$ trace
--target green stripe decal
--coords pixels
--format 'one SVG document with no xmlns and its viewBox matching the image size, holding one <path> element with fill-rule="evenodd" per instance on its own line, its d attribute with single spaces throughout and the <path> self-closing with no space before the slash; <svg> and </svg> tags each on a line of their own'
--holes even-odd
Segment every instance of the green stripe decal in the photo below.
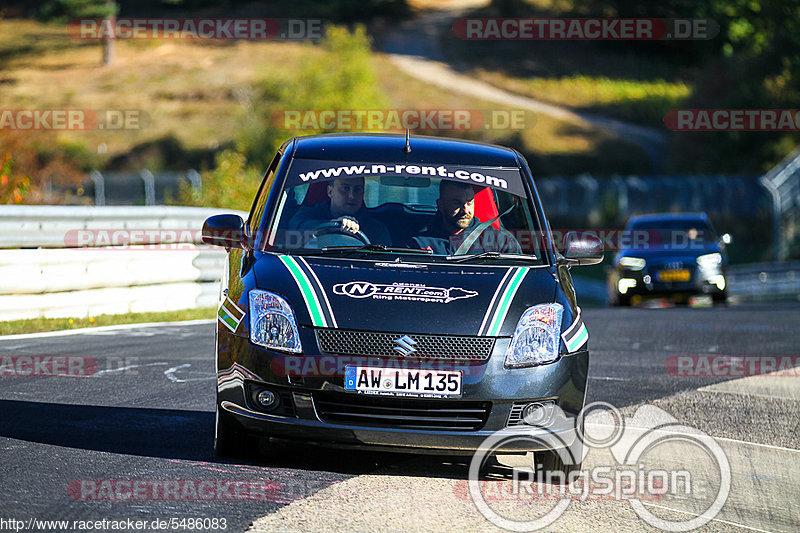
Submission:
<svg viewBox="0 0 800 533">
<path fill-rule="evenodd" d="M 501 301 L 495 313 L 487 332 L 487 336 L 497 336 L 507 315 L 510 305 L 521 283 L 530 268 L 522 266 L 514 276 L 505 292 L 501 298 Z"/>
<path fill-rule="evenodd" d="M 588 340 L 588 331 L 585 326 L 586 325 L 581 325 L 580 332 L 572 339 L 567 347 L 570 352 L 576 351 L 580 347 Z"/>
<path fill-rule="evenodd" d="M 231 330 L 235 331 L 237 328 L 239 323 L 230 315 L 224 307 L 220 307 L 218 311 L 218 316 Z"/>
<path fill-rule="evenodd" d="M 304 273 L 297 264 L 293 257 L 286 256 L 278 256 L 292 275 L 300 289 L 310 314 L 313 325 L 317 327 L 327 327 L 321 308 L 320 303 L 317 298 L 315 292 L 312 290 L 310 282 Z"/>
</svg>

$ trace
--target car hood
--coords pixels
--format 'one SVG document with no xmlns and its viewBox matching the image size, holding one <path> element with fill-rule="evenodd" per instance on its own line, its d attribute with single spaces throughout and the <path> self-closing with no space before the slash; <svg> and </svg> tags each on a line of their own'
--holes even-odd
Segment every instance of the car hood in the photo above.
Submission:
<svg viewBox="0 0 800 533">
<path fill-rule="evenodd" d="M 341 258 L 262 254 L 254 265 L 257 287 L 274 292 L 286 299 L 293 309 L 299 325 L 304 326 L 425 334 L 511 336 L 522 313 L 528 306 L 554 302 L 556 284 L 551 267 L 427 264 L 367 261 Z"/>
</svg>

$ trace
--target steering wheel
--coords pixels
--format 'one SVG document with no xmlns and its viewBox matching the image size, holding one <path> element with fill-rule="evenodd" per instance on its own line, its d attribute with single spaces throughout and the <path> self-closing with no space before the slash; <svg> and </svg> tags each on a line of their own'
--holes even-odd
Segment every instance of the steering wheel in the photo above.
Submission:
<svg viewBox="0 0 800 533">
<path fill-rule="evenodd" d="M 327 222 L 317 227 L 312 234 L 312 239 L 315 239 L 321 236 L 331 234 L 340 234 L 355 238 L 359 240 L 366 245 L 372 244 L 371 242 L 364 232 L 360 230 L 354 233 L 347 230 L 342 227 L 339 222 Z"/>
</svg>

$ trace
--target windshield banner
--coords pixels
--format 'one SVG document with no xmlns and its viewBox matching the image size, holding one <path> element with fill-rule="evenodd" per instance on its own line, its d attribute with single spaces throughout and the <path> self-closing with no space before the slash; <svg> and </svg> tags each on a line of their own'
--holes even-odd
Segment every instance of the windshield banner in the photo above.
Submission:
<svg viewBox="0 0 800 533">
<path fill-rule="evenodd" d="M 306 183 L 338 179 L 377 176 L 398 176 L 438 178 L 462 182 L 480 186 L 486 186 L 520 196 L 526 196 L 519 169 L 515 168 L 491 168 L 468 166 L 441 165 L 431 164 L 427 165 L 417 164 L 381 163 L 326 161 L 307 159 L 295 159 L 292 164 L 286 187 L 292 187 Z"/>
</svg>

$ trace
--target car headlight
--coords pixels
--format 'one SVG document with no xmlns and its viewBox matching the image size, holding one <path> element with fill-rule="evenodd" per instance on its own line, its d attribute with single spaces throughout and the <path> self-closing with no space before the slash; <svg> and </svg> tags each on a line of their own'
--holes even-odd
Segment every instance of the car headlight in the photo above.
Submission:
<svg viewBox="0 0 800 533">
<path fill-rule="evenodd" d="M 250 340 L 254 343 L 272 349 L 295 353 L 302 353 L 302 347 L 295 317 L 292 309 L 284 299 L 273 293 L 266 291 L 254 289 L 249 292 L 250 332 Z"/>
<path fill-rule="evenodd" d="M 623 257 L 619 259 L 619 264 L 624 267 L 634 271 L 642 270 L 646 265 L 646 260 L 642 258 L 632 257 Z"/>
<path fill-rule="evenodd" d="M 518 323 L 512 340 L 506 352 L 505 366 L 511 368 L 533 366 L 553 362 L 558 358 L 559 354 L 561 324 L 563 312 L 563 306 L 556 303 L 530 307 L 523 314 Z"/>
<path fill-rule="evenodd" d="M 702 268 L 706 269 L 710 269 L 715 267 L 722 263 L 722 257 L 720 253 L 713 253 L 711 254 L 702 255 L 697 257 L 697 264 Z"/>
</svg>

